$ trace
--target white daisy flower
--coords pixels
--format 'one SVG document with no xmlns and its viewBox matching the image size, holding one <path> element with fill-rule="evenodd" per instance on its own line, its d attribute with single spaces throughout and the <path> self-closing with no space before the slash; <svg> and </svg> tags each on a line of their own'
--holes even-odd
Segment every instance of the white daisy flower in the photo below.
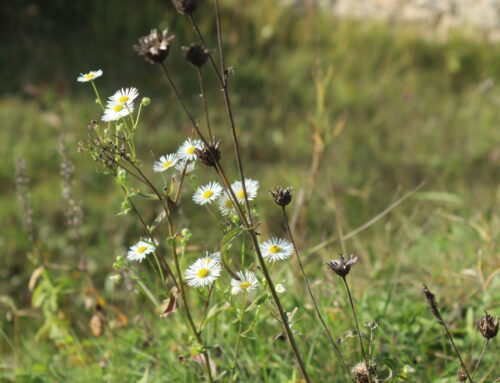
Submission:
<svg viewBox="0 0 500 383">
<path fill-rule="evenodd" d="M 217 252 L 211 253 L 207 251 L 204 257 L 199 258 L 196 262 L 203 262 L 205 261 L 211 263 L 209 262 L 221 263 L 221 256 L 220 252 Z"/>
<path fill-rule="evenodd" d="M 263 257 L 272 262 L 289 258 L 294 251 L 293 244 L 287 240 L 280 238 L 275 237 L 268 240 L 263 243 L 259 246 L 262 253 Z"/>
<path fill-rule="evenodd" d="M 245 187 L 247 195 L 249 201 L 256 198 L 259 187 L 259 183 L 258 181 L 246 178 L 245 181 Z M 245 202 L 245 195 L 241 181 L 235 181 L 231 186 L 232 189 L 237 198 L 241 203 Z"/>
<path fill-rule="evenodd" d="M 179 148 L 177 152 L 178 155 L 180 159 L 188 161 L 195 160 L 197 159 L 195 152 L 196 149 L 202 149 L 202 141 L 197 139 L 191 140 L 189 137 Z"/>
<path fill-rule="evenodd" d="M 186 175 L 187 174 L 191 172 L 195 169 L 195 162 L 193 161 L 189 161 L 188 163 L 186 160 L 182 160 L 178 159 L 178 161 L 176 165 L 175 164 L 175 169 L 182 173 L 187 162 L 186 170 L 185 171 Z"/>
<path fill-rule="evenodd" d="M 249 292 L 256 289 L 258 284 L 257 278 L 253 272 L 249 271 L 240 271 L 236 273 L 240 280 L 233 278 L 231 281 L 231 285 L 232 287 L 231 292 L 234 296 L 242 292 Z"/>
<path fill-rule="evenodd" d="M 159 160 L 155 162 L 153 166 L 153 170 L 156 172 L 163 172 L 176 165 L 179 159 L 178 158 L 176 153 L 172 154 L 170 154 L 162 156 L 161 156 Z"/>
<path fill-rule="evenodd" d="M 185 275 L 186 281 L 189 286 L 198 288 L 199 287 L 205 287 L 210 285 L 214 283 L 221 273 L 222 268 L 220 263 L 206 260 L 200 260 L 202 261 L 197 261 L 193 264 L 186 270 Z"/>
<path fill-rule="evenodd" d="M 99 69 L 100 70 L 94 71 L 90 71 L 89 73 L 85 74 L 80 74 L 80 75 L 77 79 L 78 82 L 87 82 L 92 81 L 101 76 L 102 76 L 103 72 L 103 71 Z"/>
<path fill-rule="evenodd" d="M 196 191 L 193 196 L 193 200 L 196 204 L 203 205 L 215 201 L 219 196 L 222 192 L 222 186 L 217 182 L 211 182 L 204 186 L 199 187 Z"/>
<path fill-rule="evenodd" d="M 108 103 L 105 110 L 104 114 L 101 118 L 101 120 L 106 122 L 115 121 L 132 113 L 134 109 L 133 103 L 127 104 L 116 104 Z"/>
<path fill-rule="evenodd" d="M 131 87 L 129 88 L 123 88 L 119 90 L 108 99 L 108 104 L 125 104 L 129 105 L 133 103 L 134 99 L 138 97 L 139 93 L 137 88 Z"/>
<path fill-rule="evenodd" d="M 130 248 L 127 255 L 127 259 L 131 261 L 137 261 L 141 262 L 145 259 L 147 255 L 154 252 L 157 245 L 158 245 L 157 241 L 149 239 L 149 240 L 145 239 L 141 239 L 141 240 Z"/>
<path fill-rule="evenodd" d="M 230 216 L 236 213 L 234 205 L 230 198 L 228 194 L 224 192 L 219 198 L 218 201 L 219 209 L 222 215 L 226 216 Z"/>
</svg>

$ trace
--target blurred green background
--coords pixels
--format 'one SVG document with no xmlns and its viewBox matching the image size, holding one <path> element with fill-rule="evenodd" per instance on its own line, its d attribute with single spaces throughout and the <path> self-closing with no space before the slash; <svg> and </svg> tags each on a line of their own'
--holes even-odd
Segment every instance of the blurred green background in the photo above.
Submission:
<svg viewBox="0 0 500 383">
<path fill-rule="evenodd" d="M 421 37 L 417 28 L 337 19 L 308 3 L 298 6 L 282 6 L 271 0 L 240 2 L 224 1 L 222 11 L 227 65 L 236 67 L 231 80 L 231 93 L 248 176 L 261 181 L 260 203 L 263 235 L 283 235 L 283 225 L 266 192 L 277 184 L 290 184 L 297 190 L 296 203 L 291 209 L 300 243 L 307 250 L 337 233 L 333 211 L 340 208 L 345 232 L 356 229 L 424 180 L 424 187 L 377 223 L 347 242 L 348 249 L 362 258 L 358 273 L 353 278 L 366 320 L 380 317 L 387 321 L 379 347 L 383 350 L 391 338 L 400 341 L 398 365 L 427 363 L 426 371 L 417 371 L 417 381 L 435 381 L 454 374 L 455 364 L 433 352 L 442 348 L 437 327 L 433 328 L 419 289 L 423 281 L 433 286 L 449 309 L 450 320 L 467 329 L 461 340 L 466 351 L 477 350 L 480 340 L 473 332 L 474 320 L 486 308 L 500 307 L 499 253 L 500 93 L 496 84 L 500 78 L 500 46 L 482 39 L 452 34 L 447 42 Z M 176 35 L 168 64 L 188 104 L 201 119 L 195 71 L 186 65 L 180 48 L 196 40 L 190 24 L 165 0 L 132 0 L 43 1 L 11 0 L 0 2 L 0 247 L 1 251 L 0 286 L 3 337 L 1 347 L 5 379 L 77 379 L 63 368 L 74 367 L 61 350 L 42 337 L 34 340 L 40 315 L 32 306 L 28 280 L 37 265 L 34 248 L 23 228 L 23 218 L 15 188 L 15 157 L 25 158 L 38 248 L 57 273 L 79 280 L 77 240 L 89 262 L 89 270 L 100 294 L 115 302 L 132 321 L 133 309 L 127 306 L 127 291 L 111 287 L 107 281 L 114 260 L 140 235 L 140 226 L 131 216 L 117 216 L 122 198 L 113 180 L 96 171 L 97 167 L 86 155 L 77 153 L 77 143 L 87 137 L 87 124 L 100 116 L 90 85 L 75 82 L 79 74 L 102 68 L 104 76 L 96 81 L 104 98 L 122 87 L 134 86 L 153 101 L 145 111 L 138 138 L 138 150 L 149 175 L 154 158 L 175 150 L 189 133 L 189 125 L 163 81 L 160 70 L 137 57 L 131 46 L 153 27 L 168 28 Z M 66 225 L 67 202 L 61 197 L 59 138 L 63 137 L 75 169 L 73 193 L 84 209 L 81 237 Z M 223 103 L 210 70 L 206 68 L 209 104 L 216 133 L 223 141 L 223 160 L 233 177 L 237 176 Z M 193 242 L 213 249 L 221 239 L 209 220 L 193 207 L 188 189 L 184 196 L 179 221 L 194 232 Z M 319 285 L 326 276 L 322 264 L 341 250 L 336 242 L 307 256 L 306 269 Z M 212 7 L 204 3 L 195 15 L 208 39 L 209 48 L 216 49 L 215 26 Z M 78 293 L 69 323 L 82 334 L 90 315 Z M 318 383 L 334 372 L 319 367 L 324 356 L 319 352 L 311 357 Z M 140 206 L 151 221 L 158 214 L 158 207 L 146 201 Z M 291 379 L 289 370 L 282 373 L 278 365 L 267 381 Z M 304 294 L 301 287 L 289 284 L 296 297 L 288 297 L 290 306 Z M 326 305 L 333 304 L 329 289 L 318 287 Z M 277 279 L 295 280 L 290 270 L 277 271 Z M 101 377 L 97 358 L 90 363 L 94 376 Z M 201 181 L 215 177 L 205 171 L 198 176 Z M 35 341 L 39 350 L 22 354 Z M 59 350 L 51 357 L 45 350 Z M 85 345 L 103 351 L 104 346 Z M 253 355 L 265 355 L 265 347 Z"/>
</svg>

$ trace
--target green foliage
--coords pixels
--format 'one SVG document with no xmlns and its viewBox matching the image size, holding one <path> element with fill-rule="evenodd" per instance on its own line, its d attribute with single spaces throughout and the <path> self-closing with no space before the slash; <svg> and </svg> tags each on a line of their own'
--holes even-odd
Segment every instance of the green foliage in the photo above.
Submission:
<svg viewBox="0 0 500 383">
<path fill-rule="evenodd" d="M 336 235 L 334 213 L 340 212 L 346 234 L 368 221 L 400 195 L 425 180 L 424 188 L 372 226 L 346 241 L 347 248 L 362 258 L 349 277 L 361 322 L 378 321 L 373 348 L 384 375 L 391 371 L 401 381 L 454 382 L 458 366 L 421 293 L 421 282 L 434 286 L 445 318 L 469 363 L 479 355 L 483 340 L 474 327 L 483 310 L 500 306 L 498 186 L 499 92 L 493 84 L 500 79 L 499 48 L 487 42 L 469 40 L 458 35 L 447 42 L 424 41 L 410 30 L 393 30 L 387 26 L 334 20 L 328 15 L 303 13 L 267 2 L 243 2 L 235 9 L 229 0 L 223 10 L 227 63 L 237 67 L 230 83 L 247 174 L 261 182 L 259 231 L 263 236 L 284 235 L 281 213 L 266 194 L 276 184 L 290 184 L 297 190 L 289 212 L 296 216 L 296 234 L 303 252 Z M 79 72 L 103 67 L 102 92 L 106 96 L 119 87 L 134 83 L 152 102 L 143 113 L 136 150 L 140 167 L 151 176 L 151 163 L 159 154 L 174 151 L 188 133 L 186 121 L 159 80 L 160 72 L 136 59 L 130 48 L 137 37 L 157 25 L 169 24 L 176 35 L 171 64 L 189 105 L 201 116 L 194 72 L 185 71 L 180 48 L 195 39 L 182 17 L 172 12 L 168 2 L 145 1 L 139 13 L 133 3 L 95 0 L 84 3 L 57 1 L 52 5 L 37 3 L 40 14 L 31 33 L 42 34 L 42 17 L 47 20 L 48 31 L 34 52 L 21 34 L 20 47 L 8 46 L 14 54 L 1 69 L 6 90 L 17 89 L 20 57 L 31 57 L 24 74 L 30 94 L 2 94 L 0 101 L 0 192 L 2 267 L 0 274 L 0 307 L 9 314 L 1 316 L 0 380 L 22 382 L 68 381 L 179 382 L 201 381 L 204 368 L 195 357 L 204 349 L 185 331 L 181 310 L 161 319 L 159 309 L 172 296 L 155 277 L 157 264 L 144 262 L 139 270 L 129 266 L 122 256 L 143 230 L 133 216 L 131 201 L 144 213 L 151 231 L 160 232 L 166 218 L 159 208 L 157 196 L 137 187 L 127 189 L 129 180 L 116 177 L 118 187 L 85 156 L 76 154 L 77 142 L 87 137 L 86 125 L 100 116 L 90 94 L 74 81 Z M 203 308 L 208 293 L 188 293 L 216 366 L 231 366 L 239 323 L 243 327 L 237 379 L 246 382 L 299 382 L 292 357 L 272 312 L 272 297 L 263 289 L 242 307 L 223 286 L 205 314 Z M 192 187 L 209 179 L 206 171 L 187 179 L 186 191 L 181 197 L 179 235 L 163 239 L 166 246 L 180 246 L 183 268 L 207 249 L 219 249 L 231 267 L 234 254 L 242 254 L 249 264 L 254 264 L 252 253 L 237 220 L 220 226 L 191 203 Z M 287 288 L 280 296 L 288 313 L 298 308 L 293 318 L 294 330 L 307 335 L 297 338 L 315 382 L 341 381 L 343 374 L 319 325 L 301 278 L 291 263 L 273 269 L 273 279 Z M 351 367 L 361 359 L 342 284 L 325 272 L 324 263 L 340 251 L 336 242 L 308 254 L 303 263 L 328 325 L 336 337 L 344 335 L 340 347 Z M 58 136 L 67 136 L 76 170 L 74 186 L 77 199 L 83 201 L 85 214 L 80 236 L 65 224 L 66 203 L 60 196 Z M 26 158 L 37 231 L 37 257 L 22 227 L 14 186 L 14 155 Z M 223 141 L 223 160 L 232 155 L 224 107 L 216 90 L 207 97 L 214 111 L 212 118 Z M 480 372 L 493 381 L 497 340 L 491 342 Z M 89 20 L 81 29 L 62 34 L 56 25 L 61 18 L 69 26 L 79 19 Z M 47 263 L 31 292 L 27 285 L 41 258 Z M 22 22 L 17 27 L 24 30 L 28 24 L 19 1 L 12 9 Z M 96 314 L 102 322 L 102 335 L 94 336 L 90 323 Z M 208 14 L 199 15 L 202 29 L 213 30 L 214 24 Z M 80 246 L 88 262 L 86 271 L 79 268 Z M 116 283 L 108 277 L 130 271 Z M 88 290 L 86 272 L 96 284 Z M 236 167 L 227 162 L 232 177 L 236 177 Z M 366 340 L 371 334 L 366 327 L 361 329 Z M 300 208 L 300 192 L 308 202 Z M 157 178 L 159 189 L 168 182 Z"/>
</svg>

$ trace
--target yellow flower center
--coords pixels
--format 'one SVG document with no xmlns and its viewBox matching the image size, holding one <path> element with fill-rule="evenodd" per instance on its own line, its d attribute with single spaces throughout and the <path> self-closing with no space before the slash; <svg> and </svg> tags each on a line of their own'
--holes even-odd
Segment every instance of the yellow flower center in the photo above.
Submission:
<svg viewBox="0 0 500 383">
<path fill-rule="evenodd" d="M 229 209 L 232 209 L 233 208 L 233 204 L 231 200 L 227 199 L 225 202 L 225 207 Z"/>
<path fill-rule="evenodd" d="M 192 155 L 193 155 L 196 149 L 196 147 L 192 146 L 187 149 L 187 154 Z"/>
<path fill-rule="evenodd" d="M 126 103 L 129 99 L 129 97 L 127 96 L 123 96 L 119 98 L 118 101 L 120 103 Z"/>
<path fill-rule="evenodd" d="M 202 195 L 204 199 L 207 199 L 211 197 L 214 193 L 212 190 L 208 190 L 204 191 Z"/>
<path fill-rule="evenodd" d="M 281 250 L 280 246 L 274 245 L 270 247 L 269 250 L 270 253 L 275 254 L 279 253 Z"/>
<path fill-rule="evenodd" d="M 90 80 L 94 78 L 95 76 L 95 74 L 89 73 L 90 74 L 86 74 L 85 77 L 84 75 L 85 79 Z"/>
<path fill-rule="evenodd" d="M 172 162 L 170 161 L 166 161 L 162 164 L 162 168 L 166 169 L 167 168 L 171 166 Z"/>
<path fill-rule="evenodd" d="M 198 271 L 197 276 L 200 278 L 206 278 L 208 276 L 209 272 L 209 270 L 205 268 L 202 268 Z"/>
<path fill-rule="evenodd" d="M 120 112 L 123 108 L 125 106 L 121 105 L 117 105 L 114 107 L 114 111 L 116 112 Z"/>
<path fill-rule="evenodd" d="M 239 190 L 241 191 L 238 191 L 237 196 L 240 200 L 241 199 L 245 198 L 245 194 L 243 190 Z"/>
<path fill-rule="evenodd" d="M 240 286 L 243 290 L 247 290 L 250 286 L 251 285 L 250 282 L 246 281 L 240 283 Z"/>
<path fill-rule="evenodd" d="M 147 249 L 147 246 L 140 246 L 137 250 L 137 251 L 139 254 L 143 254 Z"/>
</svg>

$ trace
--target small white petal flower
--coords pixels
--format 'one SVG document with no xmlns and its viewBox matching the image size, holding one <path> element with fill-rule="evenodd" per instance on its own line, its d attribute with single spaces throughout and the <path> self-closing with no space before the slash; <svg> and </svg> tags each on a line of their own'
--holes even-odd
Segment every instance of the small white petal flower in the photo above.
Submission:
<svg viewBox="0 0 500 383">
<path fill-rule="evenodd" d="M 248 201 L 252 200 L 256 198 L 259 187 L 259 182 L 255 180 L 246 178 L 245 181 L 245 188 L 247 193 Z M 245 202 L 245 195 L 243 187 L 241 181 L 237 181 L 230 185 L 239 202 Z"/>
<path fill-rule="evenodd" d="M 196 191 L 193 196 L 193 200 L 196 204 L 203 205 L 215 201 L 219 196 L 223 190 L 221 186 L 218 182 L 211 182 L 204 186 L 199 187 Z"/>
<path fill-rule="evenodd" d="M 196 149 L 202 149 L 202 141 L 198 140 L 199 139 L 191 140 L 189 137 L 179 148 L 177 152 L 178 155 L 180 159 L 188 161 L 195 160 L 197 159 L 195 152 Z"/>
<path fill-rule="evenodd" d="M 212 253 L 208 252 L 205 252 L 205 256 L 198 259 L 196 262 L 203 262 L 205 261 L 211 263 L 209 262 L 221 263 L 221 256 L 220 252 L 216 252 Z"/>
<path fill-rule="evenodd" d="M 240 280 L 233 278 L 231 281 L 231 287 L 232 285 L 231 293 L 234 295 L 238 294 L 242 292 L 250 292 L 256 289 L 258 284 L 257 278 L 253 272 L 249 271 L 240 271 L 236 273 Z"/>
<path fill-rule="evenodd" d="M 139 93 L 137 88 L 131 87 L 129 88 L 123 88 L 114 93 L 108 100 L 108 103 L 117 104 L 128 104 L 126 105 L 132 104 L 134 100 L 138 97 Z"/>
<path fill-rule="evenodd" d="M 220 263 L 206 260 L 197 261 L 193 264 L 186 270 L 185 275 L 186 281 L 189 286 L 198 288 L 199 287 L 205 287 L 210 285 L 214 283 L 221 273 L 222 268 Z"/>
<path fill-rule="evenodd" d="M 104 114 L 101 118 L 101 120 L 106 122 L 115 121 L 132 113 L 133 113 L 134 107 L 132 103 L 128 104 L 121 104 L 115 103 L 117 104 L 108 103 L 105 110 Z"/>
<path fill-rule="evenodd" d="M 229 216 L 235 215 L 236 211 L 234 205 L 230 198 L 228 194 L 224 192 L 225 193 L 222 193 L 218 200 L 219 209 L 222 215 Z"/>
<path fill-rule="evenodd" d="M 272 238 L 259 245 L 263 257 L 271 262 L 273 262 L 286 259 L 290 257 L 294 250 L 292 243 L 284 239 L 278 238 Z"/>
<path fill-rule="evenodd" d="M 149 239 L 142 239 L 130 248 L 127 255 L 127 259 L 131 261 L 137 261 L 141 262 L 145 259 L 148 254 L 153 253 L 158 245 L 157 241 Z"/>
<path fill-rule="evenodd" d="M 78 82 L 87 82 L 92 81 L 101 76 L 102 76 L 103 72 L 103 71 L 99 69 L 100 70 L 94 71 L 90 71 L 89 73 L 85 74 L 80 74 L 80 75 L 77 79 Z"/>
<path fill-rule="evenodd" d="M 282 284 L 280 283 L 275 286 L 275 288 L 276 292 L 280 294 L 285 292 L 286 290 L 285 286 Z"/>
<path fill-rule="evenodd" d="M 176 165 L 175 164 L 175 169 L 181 173 L 184 171 L 184 167 L 185 169 L 185 173 L 187 174 L 191 172 L 195 169 L 195 163 L 194 161 L 190 161 L 182 160 L 179 159 Z M 187 167 L 186 165 L 187 163 Z"/>
<path fill-rule="evenodd" d="M 176 165 L 178 161 L 178 158 L 176 153 L 172 154 L 165 155 L 160 157 L 159 161 L 156 161 L 153 166 L 153 170 L 156 172 L 163 172 Z"/>
</svg>

